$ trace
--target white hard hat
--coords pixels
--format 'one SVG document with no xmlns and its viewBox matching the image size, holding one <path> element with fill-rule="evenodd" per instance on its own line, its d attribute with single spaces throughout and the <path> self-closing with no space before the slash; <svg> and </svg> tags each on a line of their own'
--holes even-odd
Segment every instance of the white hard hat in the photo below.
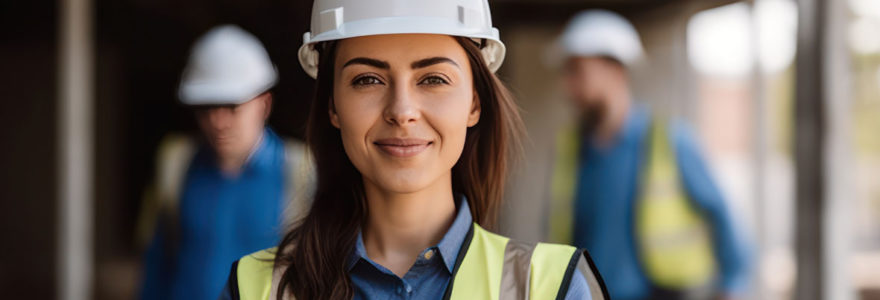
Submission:
<svg viewBox="0 0 880 300">
<path fill-rule="evenodd" d="M 318 54 L 313 45 L 319 42 L 371 35 L 416 33 L 452 35 L 487 40 L 481 51 L 489 69 L 494 72 L 499 68 L 505 55 L 505 47 L 500 40 L 498 30 L 492 24 L 488 0 L 314 0 L 311 21 L 311 31 L 304 34 L 304 43 L 298 52 L 300 62 L 304 70 L 313 78 L 317 77 Z"/>
<path fill-rule="evenodd" d="M 189 105 L 211 105 L 240 104 L 250 100 L 271 88 L 277 82 L 277 72 L 261 42 L 253 35 L 234 25 L 225 25 L 216 27 L 208 32 L 195 43 L 180 83 L 179 96 L 183 103 Z"/>
<path fill-rule="evenodd" d="M 618 14 L 605 10 L 588 10 L 579 13 L 573 17 L 559 39 L 557 47 L 561 48 L 563 57 L 581 56 L 579 57 L 606 56 L 615 59 L 628 67 L 639 61 L 643 55 L 643 50 L 639 35 L 631 23 Z"/>
</svg>

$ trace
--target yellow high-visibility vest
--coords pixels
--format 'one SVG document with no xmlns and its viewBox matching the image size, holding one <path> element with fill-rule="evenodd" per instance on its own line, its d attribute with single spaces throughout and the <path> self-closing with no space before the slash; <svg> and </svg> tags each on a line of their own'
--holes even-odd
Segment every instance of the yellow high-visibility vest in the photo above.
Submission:
<svg viewBox="0 0 880 300">
<path fill-rule="evenodd" d="M 451 278 L 443 299 L 489 299 L 493 300 L 514 299 L 563 299 L 575 272 L 580 272 L 587 281 L 592 299 L 609 299 L 608 295 L 600 276 L 585 251 L 570 246 L 544 243 L 526 243 L 517 241 L 486 231 L 476 224 L 472 224 L 458 258 Z M 243 300 L 268 300 L 273 297 L 277 286 L 273 280 L 275 249 L 266 249 L 241 258 L 235 268 L 239 297 Z"/>
<path fill-rule="evenodd" d="M 176 227 L 178 220 L 179 203 L 187 170 L 198 146 L 195 139 L 187 135 L 175 134 L 170 134 L 163 138 L 159 145 L 157 159 L 156 177 L 146 190 L 141 206 L 141 212 L 136 222 L 136 239 L 139 246 L 146 247 L 153 237 L 157 222 L 167 222 L 169 227 Z M 284 220 L 298 220 L 309 207 L 308 198 L 314 190 L 314 169 L 312 157 L 305 143 L 292 140 L 284 140 L 285 160 L 284 172 L 285 184 L 283 200 L 286 204 Z M 178 233 L 172 232 L 167 235 L 172 238 Z"/>
<path fill-rule="evenodd" d="M 656 286 L 671 289 L 688 289 L 704 285 L 712 279 L 717 270 L 709 229 L 704 217 L 687 196 L 682 184 L 673 145 L 663 120 L 654 120 L 645 144 L 648 148 L 647 159 L 639 175 L 639 196 L 634 209 L 636 238 L 640 263 L 648 279 Z M 557 137 L 555 165 L 551 185 L 551 194 L 549 232 L 550 242 L 571 243 L 573 236 L 573 210 L 578 173 L 581 136 L 576 127 L 572 126 L 560 132 Z"/>
<path fill-rule="evenodd" d="M 663 122 L 655 121 L 649 135 L 649 152 L 642 176 L 643 182 L 635 212 L 635 228 L 641 261 L 647 276 L 656 286 L 673 289 L 686 289 L 706 285 L 716 273 L 716 266 L 709 229 L 702 214 L 695 207 L 683 189 L 672 143 Z"/>
</svg>

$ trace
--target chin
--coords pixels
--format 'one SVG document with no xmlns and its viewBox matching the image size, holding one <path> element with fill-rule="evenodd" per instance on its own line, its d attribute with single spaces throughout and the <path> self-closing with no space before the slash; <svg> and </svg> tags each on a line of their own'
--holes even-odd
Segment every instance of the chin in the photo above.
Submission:
<svg viewBox="0 0 880 300">
<path fill-rule="evenodd" d="M 214 147 L 214 149 L 217 155 L 223 157 L 232 157 L 237 156 L 237 154 L 242 152 L 239 148 L 235 147 L 232 145 L 219 145 Z"/>
<path fill-rule="evenodd" d="M 379 174 L 374 182 L 380 189 L 391 192 L 400 193 L 411 193 L 420 191 L 428 187 L 432 181 L 423 173 L 418 170 L 413 170 L 409 172 L 405 171 L 399 172 L 393 172 L 396 174 Z"/>
</svg>

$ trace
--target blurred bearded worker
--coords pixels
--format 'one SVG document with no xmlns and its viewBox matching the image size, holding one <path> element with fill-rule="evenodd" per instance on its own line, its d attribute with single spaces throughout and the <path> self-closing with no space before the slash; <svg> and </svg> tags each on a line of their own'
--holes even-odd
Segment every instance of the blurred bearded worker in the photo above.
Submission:
<svg viewBox="0 0 880 300">
<path fill-rule="evenodd" d="M 200 142 L 186 137 L 174 136 L 166 137 L 158 152 L 158 166 L 153 189 L 148 191 L 144 212 L 148 217 L 142 217 L 140 228 L 156 228 L 145 235 L 151 237 L 145 256 L 141 299 L 216 299 L 222 290 L 230 263 L 244 255 L 279 243 L 287 200 L 304 190 L 308 161 L 302 144 L 284 141 L 265 125 L 271 110 L 273 98 L 269 90 L 277 82 L 277 73 L 266 51 L 256 37 L 233 25 L 224 25 L 212 29 L 196 42 L 182 77 L 179 92 L 180 101 L 193 110 L 203 137 Z"/>
<path fill-rule="evenodd" d="M 735 298 L 741 296 L 747 279 L 747 248 L 736 229 L 721 192 L 714 182 L 691 131 L 683 122 L 653 116 L 646 106 L 633 104 L 629 74 L 631 66 L 642 58 L 642 46 L 634 27 L 619 15 L 602 10 L 580 12 L 571 21 L 559 40 L 556 59 L 564 59 L 563 75 L 566 92 L 581 115 L 578 124 L 558 134 L 556 148 L 556 160 L 551 184 L 552 198 L 548 219 L 549 237 L 552 242 L 570 243 L 588 249 L 605 281 L 612 299 L 704 299 Z"/>
</svg>

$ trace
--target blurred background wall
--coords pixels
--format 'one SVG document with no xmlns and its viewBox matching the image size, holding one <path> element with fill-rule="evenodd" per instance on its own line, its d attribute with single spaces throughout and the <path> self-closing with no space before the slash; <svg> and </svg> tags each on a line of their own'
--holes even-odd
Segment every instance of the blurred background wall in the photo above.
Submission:
<svg viewBox="0 0 880 300">
<path fill-rule="evenodd" d="M 551 166 L 554 131 L 572 117 L 558 83 L 559 71 L 545 64 L 546 49 L 574 13 L 586 8 L 607 8 L 629 17 L 641 33 L 648 59 L 634 70 L 635 97 L 663 114 L 688 120 L 696 129 L 712 168 L 738 219 L 755 242 L 754 280 L 749 296 L 754 299 L 791 299 L 813 291 L 815 299 L 880 299 L 880 65 L 880 2 L 873 0 L 491 0 L 493 18 L 509 50 L 500 74 L 517 96 L 528 130 L 525 158 L 514 172 L 500 226 L 501 232 L 526 241 L 543 239 L 545 196 Z M 166 133 L 195 131 L 192 114 L 177 103 L 176 88 L 192 40 L 214 25 L 234 22 L 262 39 L 280 73 L 270 125 L 284 136 L 301 138 L 314 83 L 299 67 L 295 54 L 308 27 L 311 1 L 271 0 L 248 1 L 92 0 L 59 1 L 3 1 L 0 5 L 0 88 L 4 105 L 0 113 L 0 207 L 4 245 L 0 247 L 0 287 L 33 299 L 131 299 L 138 288 L 142 244 L 137 239 L 137 219 L 145 186 L 153 177 L 157 144 Z M 86 169 L 67 170 L 73 163 L 65 158 L 76 149 L 84 149 Z M 92 138 L 66 141 L 70 121 Z M 84 112 L 70 111 L 71 94 L 86 97 Z M 72 53 L 67 35 L 84 44 L 85 53 Z M 86 23 L 79 35 L 71 34 L 72 22 Z M 66 187 L 70 182 L 88 185 L 81 193 Z M 77 213 L 68 203 L 83 203 L 86 213 Z M 69 89 L 68 82 L 85 82 L 85 89 Z M 80 22 L 62 16 L 82 11 Z M 797 178 L 818 178 L 818 184 L 807 184 Z M 83 248 L 85 260 L 70 255 Z M 68 231 L 71 223 L 87 232 Z M 805 154 L 797 149 L 819 149 Z M 79 118 L 61 118 L 71 113 Z"/>
<path fill-rule="evenodd" d="M 0 138 L 3 142 L 0 152 L 0 210 L 2 214 L 0 226 L 4 240 L 0 262 L 0 283 L 4 288 L 27 286 L 33 292 L 32 296 L 43 299 L 54 298 L 57 245 L 57 199 L 56 188 L 57 154 L 58 150 L 55 117 L 58 93 L 56 81 L 58 48 L 57 44 L 58 4 L 51 2 L 23 2 L 3 1 L 0 5 L 0 23 L 4 29 L 0 31 L 0 84 L 4 108 L 0 112 Z"/>
</svg>

